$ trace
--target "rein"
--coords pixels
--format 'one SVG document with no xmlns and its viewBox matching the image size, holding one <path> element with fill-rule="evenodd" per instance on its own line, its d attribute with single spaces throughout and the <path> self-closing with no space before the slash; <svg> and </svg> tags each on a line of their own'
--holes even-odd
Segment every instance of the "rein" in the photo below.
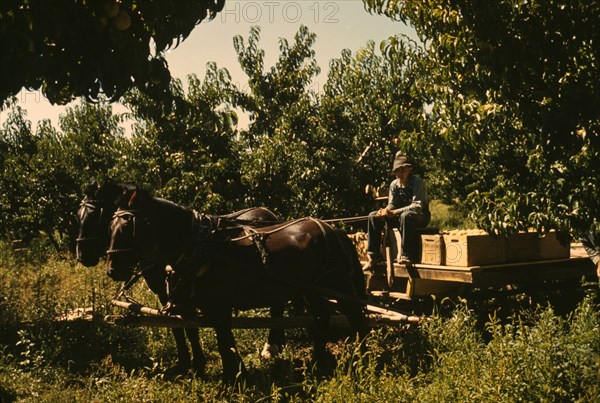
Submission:
<svg viewBox="0 0 600 403">
<path fill-rule="evenodd" d="M 320 220 L 313 217 L 306 217 L 295 220 L 290 222 L 283 226 L 270 231 L 262 232 L 257 231 L 254 229 L 251 230 L 249 234 L 228 240 L 230 242 L 234 242 L 254 237 L 260 234 L 264 237 L 267 237 L 272 234 L 282 230 L 290 226 L 302 221 L 309 220 L 313 221 L 321 227 L 321 231 L 324 231 L 320 223 L 351 222 L 366 220 L 370 217 L 368 215 L 366 216 L 350 217 L 346 218 L 332 219 L 324 219 Z M 246 229 L 245 225 L 243 229 Z"/>
<path fill-rule="evenodd" d="M 366 216 L 348 217 L 344 218 L 330 219 L 324 219 L 320 221 L 327 223 L 342 222 L 355 222 L 365 220 L 366 220 L 370 217 L 367 214 Z"/>
<path fill-rule="evenodd" d="M 316 218 L 310 217 L 305 217 L 289 222 L 282 226 L 277 228 L 270 231 L 259 232 L 252 228 L 242 227 L 252 233 L 242 236 L 228 240 L 223 240 L 226 242 L 236 242 L 242 240 L 257 237 L 259 234 L 263 239 L 273 234 L 289 227 L 303 221 L 309 220 L 313 221 L 318 222 Z"/>
</svg>

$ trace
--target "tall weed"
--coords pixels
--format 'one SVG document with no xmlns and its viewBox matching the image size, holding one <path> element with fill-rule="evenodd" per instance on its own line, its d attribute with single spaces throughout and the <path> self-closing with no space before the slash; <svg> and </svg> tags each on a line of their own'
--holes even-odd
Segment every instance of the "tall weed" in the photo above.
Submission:
<svg viewBox="0 0 600 403">
<path fill-rule="evenodd" d="M 213 329 L 201 329 L 201 340 L 208 359 L 207 374 L 204 378 L 184 377 L 172 382 L 164 372 L 176 355 L 173 341 L 166 329 L 112 327 L 103 322 L 104 315 L 121 312 L 107 304 L 120 287 L 106 277 L 101 267 L 87 269 L 62 256 L 51 255 L 46 261 L 26 261 L 5 248 L 0 249 L 0 401 L 167 401 L 349 401 L 353 402 L 390 401 L 405 402 L 456 401 L 570 401 L 595 402 L 600 400 L 600 314 L 595 300 L 589 295 L 568 316 L 549 307 L 518 311 L 510 315 L 490 315 L 484 328 L 481 313 L 463 301 L 454 306 L 448 304 L 413 328 L 386 327 L 374 330 L 366 341 L 367 349 L 363 352 L 354 341 L 330 343 L 338 363 L 336 371 L 326 376 L 314 370 L 309 339 L 304 330 L 290 331 L 287 346 L 277 360 L 263 361 L 258 358 L 267 331 L 235 330 L 237 346 L 249 372 L 246 381 L 232 388 L 220 384 L 221 365 Z M 91 307 L 95 317 L 87 322 L 56 322 L 56 314 L 78 307 Z M 140 280 L 131 290 L 132 296 L 144 304 L 158 306 L 156 298 Z"/>
</svg>

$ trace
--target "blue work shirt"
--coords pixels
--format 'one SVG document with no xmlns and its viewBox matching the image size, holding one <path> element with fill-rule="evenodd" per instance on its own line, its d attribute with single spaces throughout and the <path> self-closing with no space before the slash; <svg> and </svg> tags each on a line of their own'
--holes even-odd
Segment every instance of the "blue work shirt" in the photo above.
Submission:
<svg viewBox="0 0 600 403">
<path fill-rule="evenodd" d="M 423 213 L 428 211 L 428 200 L 426 187 L 425 183 L 421 177 L 414 174 L 410 176 L 406 187 L 402 186 L 399 179 L 392 181 L 390 185 L 387 209 L 395 211 L 398 214 L 407 211 L 413 211 L 419 213 Z"/>
</svg>

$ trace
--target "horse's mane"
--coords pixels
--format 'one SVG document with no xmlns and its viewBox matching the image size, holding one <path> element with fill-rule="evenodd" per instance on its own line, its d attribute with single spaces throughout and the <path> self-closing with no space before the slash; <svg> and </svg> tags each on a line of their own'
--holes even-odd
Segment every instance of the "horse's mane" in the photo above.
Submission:
<svg viewBox="0 0 600 403">
<path fill-rule="evenodd" d="M 179 214 L 183 212 L 188 213 L 193 211 L 191 208 L 184 206 L 163 198 L 157 197 L 152 197 L 151 199 L 153 203 L 157 206 L 162 210 L 169 211 L 174 213 Z"/>
<path fill-rule="evenodd" d="M 96 197 L 102 200 L 108 200 L 112 198 L 114 200 L 127 189 L 132 189 L 134 188 L 132 184 L 121 183 L 111 182 L 106 182 L 99 186 L 95 194 Z"/>
<path fill-rule="evenodd" d="M 154 196 L 148 191 L 143 189 L 127 190 L 119 199 L 119 205 L 122 209 L 137 211 L 140 215 L 148 218 L 153 224 L 155 233 L 168 249 L 177 251 L 185 242 L 191 227 L 193 218 L 192 209 L 175 203 L 169 200 Z"/>
</svg>

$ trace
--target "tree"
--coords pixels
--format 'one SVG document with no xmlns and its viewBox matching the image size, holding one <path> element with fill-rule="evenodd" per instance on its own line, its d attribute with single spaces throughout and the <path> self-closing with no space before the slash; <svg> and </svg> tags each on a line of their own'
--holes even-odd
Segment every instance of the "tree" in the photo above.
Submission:
<svg viewBox="0 0 600 403">
<path fill-rule="evenodd" d="M 338 195 L 337 206 L 347 213 L 360 214 L 373 208 L 372 193 L 362 191 L 368 183 L 372 188 L 385 190 L 389 184 L 391 164 L 398 147 L 398 139 L 422 131 L 421 127 L 425 122 L 421 118 L 424 102 L 413 94 L 414 74 L 411 55 L 416 51 L 416 44 L 406 41 L 406 46 L 386 55 L 377 53 L 374 42 L 371 41 L 354 55 L 347 49 L 342 51 L 341 58 L 330 61 L 330 70 L 322 99 L 321 128 L 327 135 L 326 149 L 333 149 L 332 160 L 327 163 L 333 168 L 331 173 L 338 176 L 341 171 L 345 179 L 336 183 L 332 180 L 324 182 L 335 184 L 328 192 Z"/>
<path fill-rule="evenodd" d="M 367 184 L 382 185 L 389 180 L 388 172 L 396 147 L 394 143 L 400 130 L 409 131 L 419 130 L 422 102 L 412 96 L 410 60 L 406 57 L 412 45 L 407 46 L 406 53 L 395 53 L 392 60 L 377 54 L 373 41 L 354 55 L 348 50 L 343 50 L 341 58 L 331 61 L 327 82 L 321 95 L 312 89 L 312 80 L 319 71 L 312 48 L 316 36 L 305 27 L 301 27 L 291 44 L 282 39 L 280 43 L 281 52 L 277 64 L 265 72 L 263 61 L 264 52 L 259 47 L 259 29 L 253 28 L 246 46 L 240 36 L 233 39 L 240 62 L 249 77 L 248 92 L 237 94 L 238 105 L 250 112 L 251 121 L 248 130 L 241 133 L 241 179 L 248 189 L 248 204 L 261 204 L 273 209 L 283 216 L 292 217 L 307 215 L 326 217 L 361 214 L 373 208 L 373 196 L 362 191 Z M 390 108 L 402 102 L 402 108 L 396 111 L 396 115 L 405 117 L 390 125 Z"/>
<path fill-rule="evenodd" d="M 600 40 L 600 2 L 544 1 L 508 1 L 490 2 L 431 0 L 420 2 L 378 0 L 364 0 L 367 9 L 410 23 L 416 30 L 425 47 L 418 89 L 423 99 L 433 101 L 432 125 L 425 144 L 445 169 L 439 171 L 446 181 L 439 181 L 456 199 L 467 200 L 474 216 L 484 228 L 501 232 L 514 231 L 532 227 L 546 230 L 552 228 L 569 229 L 578 234 L 598 225 L 600 207 L 597 196 L 600 189 L 599 146 L 600 106 L 598 44 Z M 388 42 L 385 46 L 391 52 L 398 45 Z"/>
<path fill-rule="evenodd" d="M 315 150 L 312 138 L 318 125 L 316 95 L 310 87 L 313 77 L 320 72 L 312 46 L 316 37 L 303 25 L 296 34 L 292 45 L 286 39 L 280 39 L 280 53 L 277 63 L 268 70 L 264 69 L 264 50 L 259 48 L 260 30 L 257 26 L 252 28 L 246 45 L 241 35 L 234 38 L 234 44 L 240 64 L 248 77 L 248 88 L 234 93 L 234 106 L 240 107 L 250 114 L 249 129 L 240 133 L 241 179 L 247 190 L 246 205 L 265 205 L 283 216 L 304 215 L 311 210 L 306 191 L 311 188 L 305 184 L 316 161 L 312 158 Z"/>
<path fill-rule="evenodd" d="M 117 164 L 124 139 L 116 117 L 112 115 L 111 107 L 107 105 L 93 105 L 85 102 L 75 108 L 71 108 L 59 119 L 62 132 L 51 126 L 48 121 L 42 121 L 34 134 L 23 110 L 13 103 L 7 122 L 0 132 L 0 142 L 3 151 L 2 160 L 3 173 L 0 177 L 0 211 L 2 215 L 0 226 L 5 237 L 29 241 L 43 233 L 58 251 L 64 248 L 63 240 L 73 242 L 76 234 L 76 219 L 75 215 L 83 187 L 93 178 L 98 178 L 99 172 L 106 172 Z"/>
<path fill-rule="evenodd" d="M 205 77 L 202 81 L 195 75 L 188 76 L 188 88 L 185 92 L 180 81 L 174 80 L 171 85 L 171 102 L 165 104 L 165 99 L 156 99 L 138 91 L 132 93 L 125 97 L 125 103 L 132 111 L 130 117 L 135 120 L 134 132 L 126 157 L 120 164 L 119 170 L 124 178 L 158 191 L 159 195 L 203 211 L 228 212 L 241 206 L 241 196 L 238 173 L 239 162 L 233 154 L 237 116 L 228 104 L 233 88 L 229 74 L 226 70 L 220 69 L 213 63 L 209 63 Z"/>
<path fill-rule="evenodd" d="M 30 239 L 35 232 L 32 228 L 32 224 L 22 206 L 23 202 L 29 196 L 23 190 L 29 183 L 29 175 L 32 170 L 29 162 L 38 149 L 38 142 L 31 130 L 31 122 L 25 118 L 25 111 L 16 104 L 13 100 L 9 100 L 8 105 L 9 111 L 0 131 L 0 143 L 2 174 L 0 178 L 0 225 L 3 237 L 10 239 L 19 239 L 24 238 L 26 233 Z"/>
<path fill-rule="evenodd" d="M 129 89 L 134 87 L 152 92 L 166 92 L 170 78 L 166 61 L 160 56 L 163 51 L 185 39 L 196 25 L 207 18 L 212 18 L 224 7 L 224 0 L 6 0 L 0 4 L 0 101 L 15 94 L 23 87 L 33 89 L 41 88 L 50 102 L 64 104 L 79 96 L 92 100 L 104 96 L 113 101 L 118 99 Z"/>
</svg>

